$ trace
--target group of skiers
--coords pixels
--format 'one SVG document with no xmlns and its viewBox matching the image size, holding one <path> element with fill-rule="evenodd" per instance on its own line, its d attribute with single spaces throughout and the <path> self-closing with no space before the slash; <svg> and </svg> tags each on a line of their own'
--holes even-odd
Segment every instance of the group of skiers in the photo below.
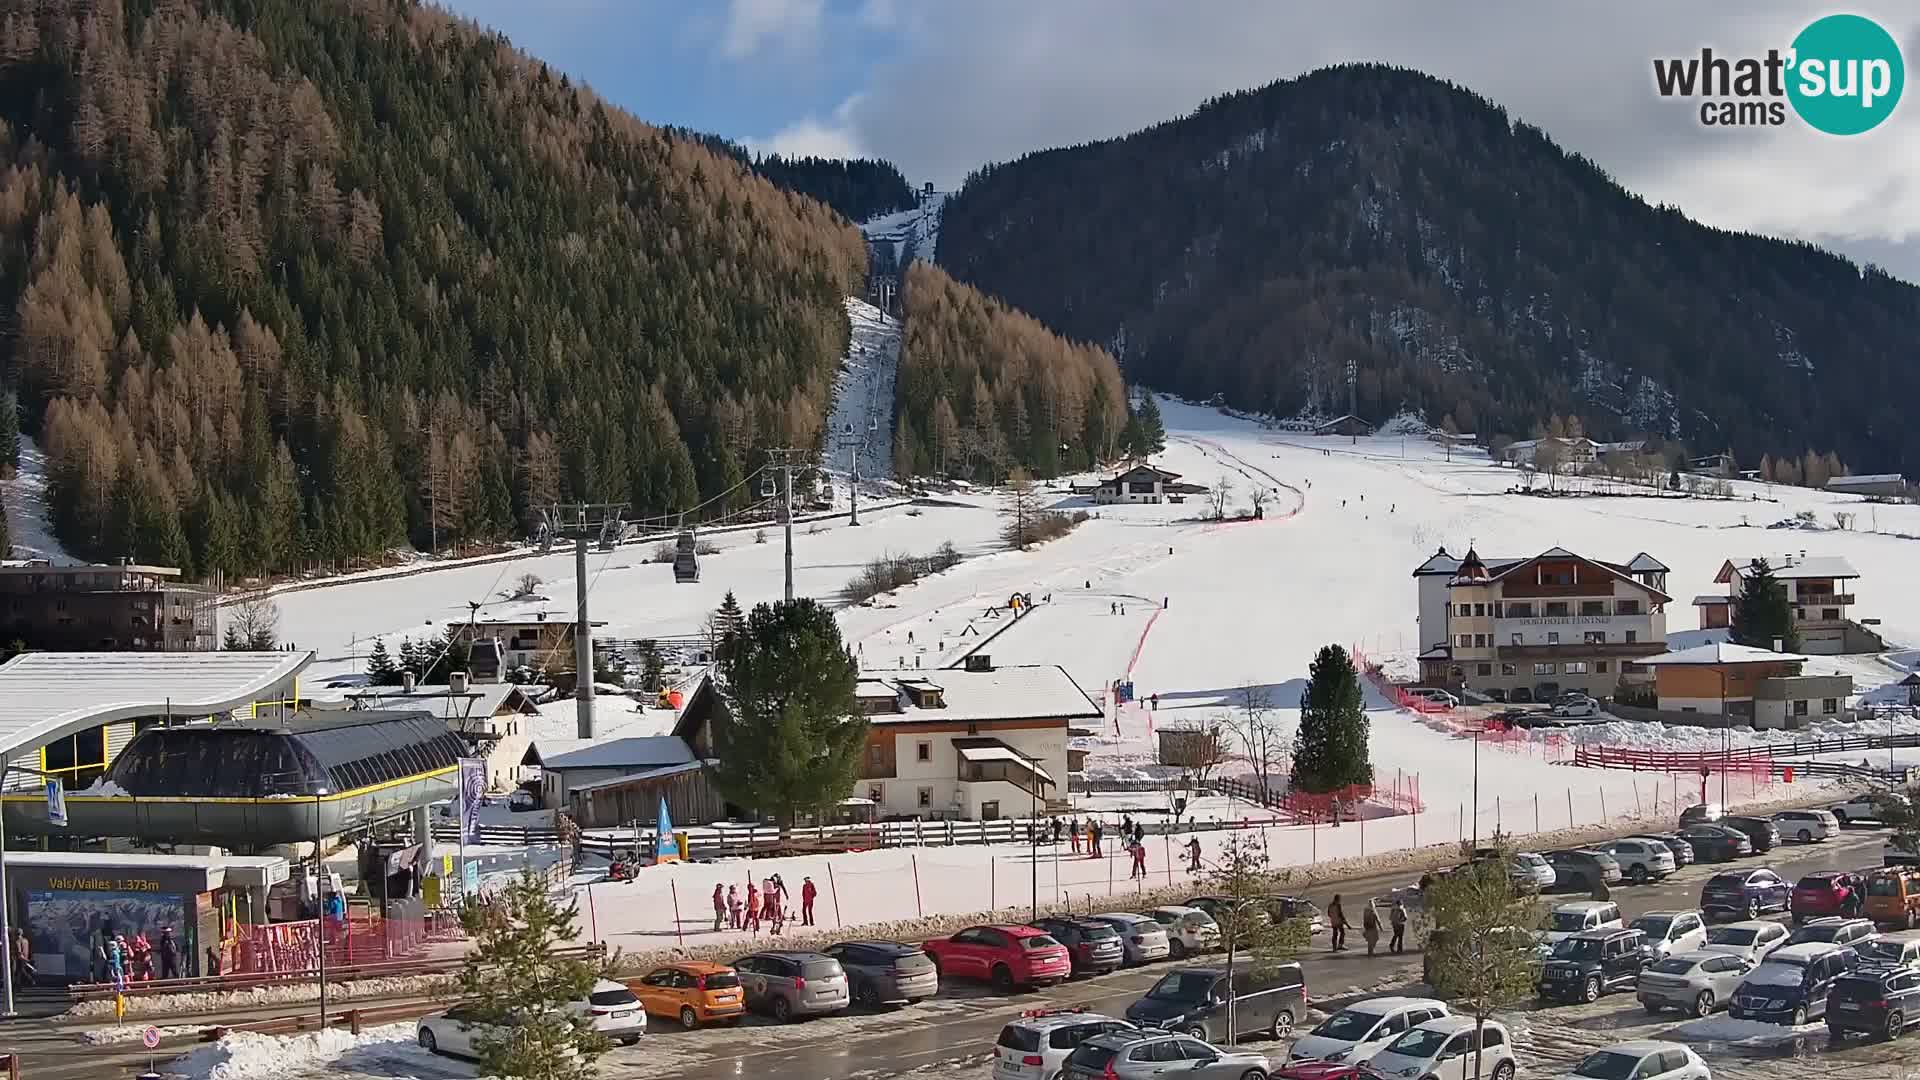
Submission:
<svg viewBox="0 0 1920 1080">
<path fill-rule="evenodd" d="M 157 943 L 150 942 L 144 930 L 137 931 L 130 941 L 124 933 L 115 933 L 110 926 L 95 929 L 91 937 L 91 973 L 95 982 L 112 984 L 123 991 L 128 983 L 181 977 L 181 947 L 171 927 L 161 928 Z M 26 985 L 32 985 L 37 975 L 31 961 L 31 943 L 23 929 L 15 939 L 13 961 L 16 978 Z"/>
<path fill-rule="evenodd" d="M 764 923 L 772 934 L 780 934 L 789 918 L 793 917 L 788 908 L 789 888 L 778 873 L 769 876 L 757 886 L 751 879 L 747 882 L 743 901 L 737 885 L 716 884 L 712 896 L 714 912 L 713 931 L 725 928 L 758 932 Z M 819 892 L 809 876 L 804 878 L 799 892 L 800 901 L 799 918 L 801 926 L 815 926 L 814 907 Z"/>
<path fill-rule="evenodd" d="M 1345 951 L 1348 932 L 1351 928 L 1341 896 L 1335 894 L 1325 915 L 1331 934 L 1330 951 Z M 1392 931 L 1388 950 L 1395 954 L 1402 952 L 1409 915 L 1403 901 L 1396 898 L 1389 909 L 1388 921 Z M 1374 956 L 1383 929 L 1376 905 L 1369 901 L 1364 909 L 1362 923 L 1362 936 L 1366 943 L 1368 956 Z"/>
</svg>

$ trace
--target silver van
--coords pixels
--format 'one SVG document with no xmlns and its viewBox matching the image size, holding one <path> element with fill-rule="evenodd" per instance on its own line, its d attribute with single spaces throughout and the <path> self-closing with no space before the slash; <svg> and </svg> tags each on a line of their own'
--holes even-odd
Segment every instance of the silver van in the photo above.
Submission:
<svg viewBox="0 0 1920 1080">
<path fill-rule="evenodd" d="M 772 950 L 743 956 L 731 964 L 745 990 L 747 1008 L 767 1012 L 776 1020 L 785 1022 L 797 1017 L 844 1011 L 850 1004 L 849 984 L 844 969 L 833 957 L 814 952 Z"/>
</svg>

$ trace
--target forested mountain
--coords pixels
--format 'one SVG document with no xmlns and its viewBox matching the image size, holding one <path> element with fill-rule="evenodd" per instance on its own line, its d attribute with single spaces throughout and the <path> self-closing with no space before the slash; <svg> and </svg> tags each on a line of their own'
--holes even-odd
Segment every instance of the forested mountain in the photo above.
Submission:
<svg viewBox="0 0 1920 1080">
<path fill-rule="evenodd" d="M 769 154 L 752 163 L 757 172 L 781 188 L 824 202 L 855 223 L 916 205 L 916 197 L 911 187 L 895 165 L 885 161 L 872 159 L 785 158 Z"/>
<path fill-rule="evenodd" d="M 1551 413 L 1580 414 L 1596 436 L 1641 432 L 1684 439 L 1704 451 L 1730 447 L 1749 466 L 1763 454 L 1834 449 L 1859 471 L 1920 471 L 1920 428 L 1910 417 L 1920 393 L 1920 289 L 1806 245 L 1711 229 L 1627 193 L 1598 168 L 1475 94 L 1411 71 L 1366 65 L 1335 68 L 1209 102 L 1190 115 L 1120 139 L 1038 153 L 976 173 L 946 204 L 939 260 L 946 269 L 1077 339 L 1109 343 L 1134 381 L 1282 415 L 1346 412 L 1348 364 L 1357 367 L 1360 412 L 1376 419 L 1404 407 L 1423 408 L 1434 423 L 1450 412 L 1462 430 L 1524 435 Z"/>
<path fill-rule="evenodd" d="M 1083 469 L 1113 456 L 1127 421 L 1126 398 L 1114 358 L 1097 347 L 1065 341 L 1031 317 L 958 282 L 930 263 L 913 261 L 904 275 L 901 298 L 905 323 L 896 387 L 895 474 L 954 476 L 983 481 L 1003 481 L 1016 464 L 1048 478 L 1065 469 Z"/>
<path fill-rule="evenodd" d="M 866 259 L 860 235 L 822 204 L 780 190 L 735 160 L 632 119 L 493 37 L 436 9 L 401 0 L 0 0 L 0 310 L 5 319 L 4 383 L 19 390 L 24 424 L 47 448 L 57 532 L 77 552 L 246 574 L 351 559 L 398 545 L 518 534 L 550 499 L 619 500 L 652 515 L 731 489 L 757 460 L 757 447 L 816 444 L 848 330 L 841 298 L 859 289 Z"/>
</svg>

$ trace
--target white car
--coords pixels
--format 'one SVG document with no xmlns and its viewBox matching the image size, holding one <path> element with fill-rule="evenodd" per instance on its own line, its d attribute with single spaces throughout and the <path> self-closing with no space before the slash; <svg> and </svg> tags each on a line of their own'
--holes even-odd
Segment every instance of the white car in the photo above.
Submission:
<svg viewBox="0 0 1920 1080">
<path fill-rule="evenodd" d="M 574 1003 L 572 1007 L 575 1012 L 590 1018 L 593 1029 L 605 1038 L 632 1045 L 647 1033 L 647 1014 L 637 996 L 625 984 L 605 979 L 598 979 L 592 988 L 586 1001 Z"/>
<path fill-rule="evenodd" d="M 1863 820 L 1882 821 L 1882 802 L 1890 802 L 1903 806 L 1908 805 L 1909 799 L 1904 793 L 1883 791 L 1860 793 L 1843 802 L 1828 808 L 1841 826 Z"/>
<path fill-rule="evenodd" d="M 1471 1069 L 1476 1023 L 1473 1017 L 1450 1016 L 1426 1022 L 1406 1031 L 1375 1054 L 1368 1063 L 1374 1073 L 1389 1080 L 1414 1080 L 1431 1075 L 1452 1077 L 1454 1070 Z M 1492 1080 L 1513 1080 L 1518 1067 L 1507 1028 L 1499 1021 L 1489 1020 L 1484 1025 L 1480 1049 L 1482 1075 Z"/>
<path fill-rule="evenodd" d="M 1446 708 L 1455 708 L 1459 706 L 1461 700 L 1456 696 L 1444 690 L 1436 688 L 1415 687 L 1407 689 L 1406 693 L 1412 696 L 1422 698 Z"/>
<path fill-rule="evenodd" d="M 1636 1040 L 1617 1044 L 1591 1053 L 1571 1072 L 1564 1074 L 1564 1080 L 1699 1080 L 1711 1080 L 1711 1071 L 1695 1052 L 1684 1044 L 1651 1040 Z"/>
<path fill-rule="evenodd" d="M 1770 953 L 1786 944 L 1790 935 L 1786 927 L 1780 923 L 1766 920 L 1749 920 L 1725 924 L 1710 929 L 1704 950 L 1725 952 L 1740 956 L 1756 964 L 1762 962 Z"/>
<path fill-rule="evenodd" d="M 1367 1062 L 1392 1040 L 1411 1028 L 1431 1020 L 1451 1015 L 1447 1005 L 1434 999 L 1411 997 L 1380 997 L 1361 1001 L 1338 1012 L 1321 1023 L 1308 1034 L 1295 1039 L 1288 1051 L 1288 1062 L 1311 1060 L 1351 1063 Z"/>
<path fill-rule="evenodd" d="M 1594 849 L 1608 853 L 1618 862 L 1625 880 L 1636 884 L 1664 878 L 1673 873 L 1678 867 L 1671 849 L 1664 844 L 1651 839 L 1623 838 L 1596 845 Z"/>
<path fill-rule="evenodd" d="M 1089 916 L 1093 920 L 1113 926 L 1121 938 L 1125 964 L 1132 965 L 1167 959 L 1171 952 L 1169 936 L 1165 928 L 1155 920 L 1145 915 L 1126 912 L 1111 912 Z"/>
<path fill-rule="evenodd" d="M 1575 934 L 1593 930 L 1619 928 L 1625 925 L 1618 905 L 1611 901 L 1586 900 L 1563 903 L 1554 907 L 1549 914 L 1544 942 L 1550 947 Z"/>
<path fill-rule="evenodd" d="M 1059 1074 L 1067 1058 L 1083 1041 L 1096 1035 L 1130 1033 L 1137 1030 L 1135 1025 L 1124 1020 L 1076 1009 L 1034 1009 L 1026 1012 L 1003 1028 L 997 1041 L 992 1076 L 994 1080 L 1054 1080 Z"/>
<path fill-rule="evenodd" d="M 1180 905 L 1167 905 L 1152 909 L 1148 914 L 1166 930 L 1172 958 L 1178 960 L 1190 954 L 1218 948 L 1220 943 L 1220 929 L 1214 919 L 1202 909 Z"/>
<path fill-rule="evenodd" d="M 417 1041 L 419 1046 L 431 1053 L 442 1053 L 472 1058 L 479 1057 L 478 1041 L 488 1032 L 500 1030 L 494 1026 L 478 1024 L 473 1021 L 474 1010 L 469 1006 L 457 1005 L 444 1011 L 422 1017 L 417 1024 Z"/>
<path fill-rule="evenodd" d="M 1772 820 L 1779 830 L 1781 836 L 1807 843 L 1828 839 L 1840 835 L 1840 821 L 1832 811 L 1819 809 L 1784 810 L 1774 814 Z"/>
<path fill-rule="evenodd" d="M 1642 930 L 1644 937 L 1644 950 L 1651 958 L 1658 959 L 1703 948 L 1707 943 L 1707 929 L 1703 913 L 1697 910 L 1681 911 L 1653 911 L 1644 913 L 1629 924 L 1630 928 Z"/>
<path fill-rule="evenodd" d="M 1580 696 L 1555 704 L 1551 710 L 1551 716 L 1561 719 L 1591 718 L 1600 716 L 1599 705 L 1592 697 Z"/>
</svg>

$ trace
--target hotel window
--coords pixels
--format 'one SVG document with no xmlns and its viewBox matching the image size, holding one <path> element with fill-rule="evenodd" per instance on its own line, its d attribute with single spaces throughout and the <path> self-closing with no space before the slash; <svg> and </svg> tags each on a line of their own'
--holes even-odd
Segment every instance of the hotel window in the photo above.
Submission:
<svg viewBox="0 0 1920 1080">
<path fill-rule="evenodd" d="M 1825 715 L 1835 715 L 1839 710 L 1839 706 L 1838 699 L 1828 698 L 1822 700 L 1822 713 Z"/>
<path fill-rule="evenodd" d="M 1639 600 L 1630 599 L 1616 600 L 1616 614 L 1623 615 L 1637 615 L 1641 613 Z"/>
<path fill-rule="evenodd" d="M 1544 606 L 1544 616 L 1549 617 L 1567 617 L 1570 613 L 1569 605 L 1562 601 L 1549 601 Z"/>
<path fill-rule="evenodd" d="M 1548 675 L 1557 674 L 1557 665 L 1552 662 L 1540 662 L 1533 665 L 1533 674 L 1538 675 Z"/>
<path fill-rule="evenodd" d="M 1602 644 L 1606 643 L 1606 631 L 1588 631 L 1583 634 L 1584 644 Z"/>
<path fill-rule="evenodd" d="M 1501 666 L 1501 672 L 1502 676 L 1512 677 L 1518 674 L 1517 668 L 1516 664 L 1504 663 Z"/>
<path fill-rule="evenodd" d="M 1516 618 L 1530 618 L 1534 616 L 1533 606 L 1530 602 L 1524 603 L 1516 602 L 1505 605 L 1505 613 L 1507 617 Z"/>
<path fill-rule="evenodd" d="M 1555 631 L 1549 631 L 1547 635 L 1547 643 L 1550 645 L 1556 645 L 1560 643 L 1560 634 Z"/>
<path fill-rule="evenodd" d="M 1477 674 L 1482 677 L 1492 676 L 1492 664 L 1481 663 L 1477 667 Z"/>
<path fill-rule="evenodd" d="M 1473 613 L 1475 617 L 1484 617 L 1486 614 L 1486 605 L 1483 603 L 1477 603 L 1473 605 L 1474 611 Z"/>
<path fill-rule="evenodd" d="M 1835 620 L 1839 618 L 1839 613 L 1837 608 L 1822 608 L 1820 617 L 1824 620 Z"/>
<path fill-rule="evenodd" d="M 931 755 L 931 742 L 922 741 L 917 743 L 916 750 L 916 759 L 920 762 L 929 762 Z"/>
<path fill-rule="evenodd" d="M 1596 600 L 1590 600 L 1581 602 L 1581 616 L 1601 616 L 1605 614 L 1605 602 Z"/>
<path fill-rule="evenodd" d="M 1484 634 L 1474 634 L 1474 647 L 1479 648 L 1484 648 L 1488 646 L 1489 640 L 1488 635 Z"/>
<path fill-rule="evenodd" d="M 1515 632 L 1510 635 L 1512 646 L 1521 646 L 1523 643 L 1523 635 L 1519 632 Z"/>
<path fill-rule="evenodd" d="M 1637 642 L 1637 631 L 1629 629 L 1625 631 L 1625 642 L 1630 644 Z"/>
<path fill-rule="evenodd" d="M 1459 617 L 1469 617 L 1471 610 L 1471 605 L 1464 603 L 1456 605 L 1456 615 Z"/>
<path fill-rule="evenodd" d="M 1809 715 L 1809 702 L 1805 699 L 1800 699 L 1792 702 L 1792 714 L 1796 717 L 1803 717 Z"/>
<path fill-rule="evenodd" d="M 878 804 L 884 803 L 884 789 L 883 785 L 876 784 L 870 786 L 868 792 L 868 797 L 873 803 Z"/>
<path fill-rule="evenodd" d="M 870 745 L 870 763 L 877 766 L 881 764 L 883 760 L 883 753 L 882 746 L 876 743 Z"/>
<path fill-rule="evenodd" d="M 933 789 L 930 787 L 919 787 L 917 797 L 917 805 L 921 808 L 930 808 L 932 804 Z"/>
<path fill-rule="evenodd" d="M 1569 675 L 1578 674 L 1585 674 L 1587 671 L 1587 663 L 1579 661 L 1567 662 L 1564 666 L 1564 673 Z"/>
<path fill-rule="evenodd" d="M 1462 634 L 1457 636 L 1457 646 L 1464 648 L 1471 647 L 1472 636 L 1468 634 Z"/>
<path fill-rule="evenodd" d="M 1602 660 L 1594 662 L 1594 672 L 1597 674 L 1605 674 L 1609 672 L 1609 661 Z"/>
<path fill-rule="evenodd" d="M 1794 616 L 1796 620 L 1805 620 L 1804 608 L 1796 607 L 1794 610 Z"/>
</svg>

